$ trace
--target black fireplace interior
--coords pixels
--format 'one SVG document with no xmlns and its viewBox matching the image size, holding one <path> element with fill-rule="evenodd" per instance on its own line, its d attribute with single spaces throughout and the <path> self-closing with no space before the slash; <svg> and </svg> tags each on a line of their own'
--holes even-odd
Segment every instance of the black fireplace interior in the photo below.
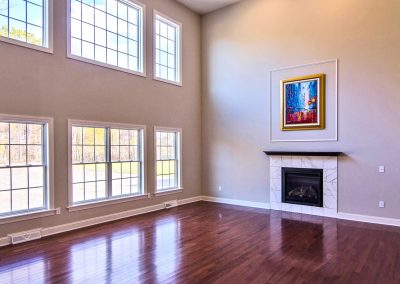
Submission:
<svg viewBox="0 0 400 284">
<path fill-rule="evenodd" d="M 320 207 L 323 207 L 323 169 L 295 168 L 288 168 L 282 167 L 282 202 L 287 203 L 304 205 Z"/>
</svg>

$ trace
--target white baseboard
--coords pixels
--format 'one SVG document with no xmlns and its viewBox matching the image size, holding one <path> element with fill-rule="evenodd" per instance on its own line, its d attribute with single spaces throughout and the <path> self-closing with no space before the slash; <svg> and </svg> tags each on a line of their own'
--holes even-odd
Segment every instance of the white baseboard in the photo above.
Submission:
<svg viewBox="0 0 400 284">
<path fill-rule="evenodd" d="M 44 228 L 42 230 L 42 236 L 44 237 L 66 232 L 86 227 L 100 224 L 121 219 L 143 214 L 152 212 L 164 209 L 163 203 L 158 205 L 155 205 L 136 209 L 125 211 L 103 216 L 87 219 L 80 221 L 65 224 L 52 227 Z"/>
<path fill-rule="evenodd" d="M 139 208 L 98 217 L 87 219 L 80 221 L 65 224 L 41 229 L 42 237 L 49 236 L 87 227 L 104 223 L 126 218 L 135 216 L 156 211 L 164 209 L 164 204 L 158 204 L 150 206 Z M 200 196 L 190 198 L 178 200 L 178 205 L 183 205 L 203 200 Z M 0 238 L 0 247 L 10 245 L 11 242 L 9 237 Z"/>
<path fill-rule="evenodd" d="M 355 221 L 362 222 L 378 224 L 384 225 L 395 226 L 400 227 L 400 219 L 390 218 L 378 217 L 374 216 L 362 215 L 347 213 L 343 213 L 340 212 L 337 214 L 337 218 L 340 219 Z"/>
<path fill-rule="evenodd" d="M 164 204 L 158 204 L 150 206 L 116 213 L 104 216 L 97 217 L 84 220 L 46 228 L 41 229 L 42 237 L 53 235 L 87 227 L 104 223 L 130 217 L 131 217 L 164 209 Z M 202 201 L 212 202 L 256 208 L 266 209 L 270 209 L 270 204 L 268 203 L 247 201 L 241 200 L 222 198 L 207 196 L 197 196 L 195 197 L 178 200 L 178 206 L 195 202 Z M 361 215 L 346 213 L 339 213 L 333 217 L 339 219 L 385 225 L 395 226 L 400 227 L 400 219 L 377 217 L 373 216 Z M 10 245 L 11 242 L 9 237 L 0 238 L 0 247 Z"/>
<path fill-rule="evenodd" d="M 9 237 L 2 237 L 4 238 L 0 238 L 0 247 L 9 245 L 10 243 L 11 245 L 11 241 Z"/>
<path fill-rule="evenodd" d="M 196 202 L 201 201 L 202 201 L 202 196 L 197 196 L 195 197 L 194 197 L 178 200 L 178 205 L 182 205 Z"/>
<path fill-rule="evenodd" d="M 339 212 L 325 217 L 329 217 L 339 219 L 354 221 L 370 223 L 400 227 L 400 219 L 371 216 L 346 213 Z M 234 205 L 244 206 L 258 208 L 266 209 L 270 209 L 270 203 L 266 203 L 247 201 L 232 199 L 221 198 L 208 196 L 202 196 L 202 200 L 205 201 L 220 203 Z M 302 214 L 301 212 L 297 214 Z"/>
<path fill-rule="evenodd" d="M 235 199 L 229 199 L 216 197 L 206 196 L 202 196 L 202 200 L 205 201 L 219 203 L 234 205 L 251 207 L 256 208 L 266 209 L 270 209 L 270 204 L 268 203 L 256 202 L 239 200 Z"/>
</svg>

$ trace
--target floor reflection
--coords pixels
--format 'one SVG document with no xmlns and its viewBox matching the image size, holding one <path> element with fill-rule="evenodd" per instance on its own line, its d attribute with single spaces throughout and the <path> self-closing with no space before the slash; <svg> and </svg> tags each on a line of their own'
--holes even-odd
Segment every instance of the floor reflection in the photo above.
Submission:
<svg viewBox="0 0 400 284">
<path fill-rule="evenodd" d="M 71 275 L 71 279 L 72 283 L 81 283 L 90 280 L 105 280 L 107 276 L 107 262 L 109 250 L 108 247 L 109 246 L 108 241 L 106 237 L 103 237 L 87 241 L 79 244 L 73 245 L 70 251 L 70 270 L 74 272 Z"/>
<path fill-rule="evenodd" d="M 46 269 L 45 262 L 43 257 L 35 257 L 23 261 L 19 261 L 13 264 L 5 265 L 0 267 L 0 284 L 25 283 L 44 283 L 46 278 L 45 273 Z"/>
<path fill-rule="evenodd" d="M 111 261 L 112 265 L 111 270 L 109 274 L 109 283 L 120 283 L 124 282 L 131 283 L 137 283 L 141 282 L 141 278 L 142 262 L 145 256 L 145 246 L 146 248 L 144 233 L 143 231 L 138 231 L 134 234 L 123 237 L 117 235 L 112 237 L 111 244 L 111 250 L 112 254 Z"/>
<path fill-rule="evenodd" d="M 280 248 L 284 254 L 290 254 L 294 257 L 301 259 L 309 259 L 312 254 L 313 259 L 317 261 L 321 261 L 324 257 L 325 253 L 324 246 L 324 229 L 323 224 L 319 223 L 315 223 L 299 220 L 287 219 L 283 218 L 281 221 L 281 241 L 284 245 Z"/>
<path fill-rule="evenodd" d="M 325 226 L 323 218 L 312 216 L 295 214 L 282 212 L 276 215 L 271 214 L 269 223 L 270 231 L 269 246 L 271 250 L 274 250 L 279 252 L 280 257 L 286 257 L 290 256 L 300 260 L 310 260 L 318 262 L 331 258 L 336 250 L 337 229 L 336 225 Z"/>
<path fill-rule="evenodd" d="M 139 283 L 153 278 L 159 282 L 163 282 L 177 273 L 180 267 L 181 260 L 180 245 L 181 223 L 174 217 L 169 217 L 156 220 L 153 226 L 144 230 L 131 230 L 123 233 L 119 232 L 105 237 L 93 239 L 85 242 L 73 245 L 70 250 L 70 266 L 69 270 L 73 272 L 69 280 L 72 283 L 94 282 L 105 283 Z"/>
<path fill-rule="evenodd" d="M 119 283 L 129 281 L 126 283 L 136 283 L 140 282 L 140 266 L 145 247 L 144 232 L 139 230 L 131 231 L 126 234 L 117 233 L 103 238 L 99 238 L 75 245 L 70 249 L 70 262 L 72 274 L 71 283 L 95 282 L 104 283 Z"/>
<path fill-rule="evenodd" d="M 160 282 L 165 282 L 169 277 L 173 277 L 175 273 L 179 270 L 181 263 L 180 240 L 181 230 L 181 226 L 180 222 L 174 217 L 170 217 L 157 221 L 156 224 L 154 238 L 154 247 L 153 262 L 155 266 L 155 278 Z"/>
</svg>

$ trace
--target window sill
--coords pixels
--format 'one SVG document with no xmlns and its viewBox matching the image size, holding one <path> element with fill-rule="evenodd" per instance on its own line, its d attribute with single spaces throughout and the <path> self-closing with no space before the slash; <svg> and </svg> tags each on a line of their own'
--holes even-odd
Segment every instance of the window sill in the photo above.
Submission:
<svg viewBox="0 0 400 284">
<path fill-rule="evenodd" d="M 183 191 L 183 188 L 176 188 L 172 189 L 163 191 L 156 192 L 155 191 L 154 196 L 162 196 L 166 195 L 179 193 Z"/>
<path fill-rule="evenodd" d="M 58 209 L 49 209 L 47 210 L 43 210 L 34 212 L 30 212 L 17 215 L 13 215 L 0 218 L 0 225 L 12 223 L 22 221 L 40 218 L 49 216 L 53 216 L 57 214 Z"/>
<path fill-rule="evenodd" d="M 142 195 L 132 196 L 116 199 L 112 199 L 94 202 L 72 205 L 66 208 L 71 212 L 80 211 L 99 207 L 127 202 L 138 200 L 146 199 L 150 197 L 146 194 Z"/>
<path fill-rule="evenodd" d="M 90 59 L 75 55 L 71 54 L 67 54 L 67 58 L 78 61 L 94 65 L 109 69 L 110 69 L 130 74 L 135 75 L 146 78 L 146 73 L 145 71 L 141 72 L 137 71 L 134 71 L 120 67 L 105 63 L 104 63 Z"/>
<path fill-rule="evenodd" d="M 21 41 L 6 37 L 0 36 L 0 41 L 6 43 L 15 45 L 31 49 L 47 53 L 52 54 L 53 54 L 53 49 L 50 47 L 46 47 L 35 45 L 25 42 Z"/>
<path fill-rule="evenodd" d="M 164 79 L 154 76 L 154 80 L 169 84 L 181 87 L 183 86 L 182 83 L 183 82 L 178 82 L 165 79 Z"/>
</svg>

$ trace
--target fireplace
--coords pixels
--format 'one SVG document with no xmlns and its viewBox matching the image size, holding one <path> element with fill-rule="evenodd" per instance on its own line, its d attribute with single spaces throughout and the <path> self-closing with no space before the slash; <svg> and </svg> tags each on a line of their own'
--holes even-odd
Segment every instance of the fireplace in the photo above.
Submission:
<svg viewBox="0 0 400 284">
<path fill-rule="evenodd" d="M 323 207 L 323 169 L 305 168 L 292 168 L 282 167 L 282 202 L 285 203 L 304 205 L 319 207 Z"/>
</svg>

